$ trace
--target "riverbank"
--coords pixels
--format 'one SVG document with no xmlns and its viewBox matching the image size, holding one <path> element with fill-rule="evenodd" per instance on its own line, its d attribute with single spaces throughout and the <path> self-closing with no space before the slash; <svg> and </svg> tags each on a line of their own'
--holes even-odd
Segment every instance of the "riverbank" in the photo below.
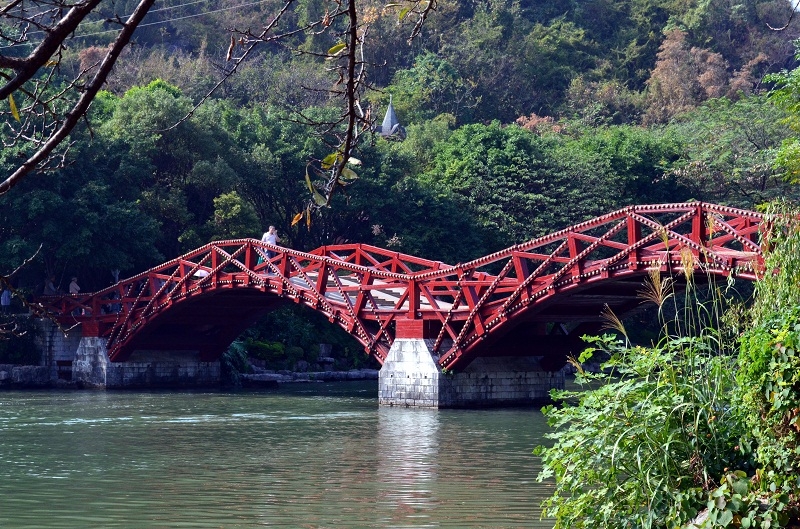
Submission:
<svg viewBox="0 0 800 529">
<path fill-rule="evenodd" d="M 275 387 L 281 384 L 289 383 L 332 382 L 367 380 L 378 380 L 378 370 L 372 369 L 356 369 L 345 371 L 324 371 L 308 372 L 276 371 L 254 368 L 256 372 L 239 375 L 243 387 Z"/>
</svg>

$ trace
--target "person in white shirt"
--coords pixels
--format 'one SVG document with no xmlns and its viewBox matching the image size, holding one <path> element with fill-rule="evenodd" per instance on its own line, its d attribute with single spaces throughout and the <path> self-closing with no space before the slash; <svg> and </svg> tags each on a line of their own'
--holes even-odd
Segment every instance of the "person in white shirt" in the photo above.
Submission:
<svg viewBox="0 0 800 529">
<path fill-rule="evenodd" d="M 277 246 L 281 241 L 274 226 L 269 226 L 268 231 L 264 233 L 261 240 L 266 243 Z M 276 252 L 267 249 L 267 255 L 269 259 L 271 259 L 276 256 Z"/>
</svg>

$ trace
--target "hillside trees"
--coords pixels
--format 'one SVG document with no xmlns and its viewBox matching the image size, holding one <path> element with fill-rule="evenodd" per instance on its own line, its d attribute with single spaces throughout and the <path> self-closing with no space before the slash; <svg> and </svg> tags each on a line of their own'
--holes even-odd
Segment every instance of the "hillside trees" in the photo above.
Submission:
<svg viewBox="0 0 800 529">
<path fill-rule="evenodd" d="M 486 252 L 535 237 L 632 203 L 653 203 L 680 199 L 685 196 L 670 175 L 670 164 L 679 158 L 679 146 L 652 133 L 629 127 L 616 127 L 594 131 L 575 132 L 578 138 L 552 133 L 541 136 L 517 126 L 502 127 L 496 122 L 489 125 L 467 125 L 457 130 L 439 146 L 431 167 L 419 179 L 445 196 L 452 196 L 487 234 Z"/>
<path fill-rule="evenodd" d="M 733 102 L 725 98 L 709 101 L 694 111 L 686 114 L 669 126 L 669 130 L 685 146 L 682 161 L 675 169 L 676 180 L 688 189 L 693 198 L 745 208 L 750 208 L 781 198 L 798 199 L 798 187 L 785 178 L 784 171 L 775 165 L 776 152 L 794 135 L 786 121 L 790 117 L 785 110 L 771 103 L 766 96 L 753 96 Z"/>
</svg>

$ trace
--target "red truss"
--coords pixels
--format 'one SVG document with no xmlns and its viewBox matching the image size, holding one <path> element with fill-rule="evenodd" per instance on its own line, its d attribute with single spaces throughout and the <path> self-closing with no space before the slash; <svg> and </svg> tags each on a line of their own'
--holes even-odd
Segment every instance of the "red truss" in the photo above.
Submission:
<svg viewBox="0 0 800 529">
<path fill-rule="evenodd" d="M 701 202 L 629 207 L 466 263 L 453 266 L 362 244 L 326 246 L 308 253 L 268 245 L 252 238 L 211 243 L 101 291 L 89 294 L 42 298 L 41 303 L 64 324 L 82 323 L 84 335 L 106 336 L 109 359 L 124 362 L 134 350 L 199 350 L 206 359 L 216 358 L 242 331 L 280 302 L 293 301 L 316 309 L 356 338 L 382 364 L 395 338 L 429 338 L 443 368 L 454 369 L 467 365 L 474 357 L 490 353 L 488 346 L 523 322 L 532 326 L 559 323 L 599 321 L 602 308 L 607 305 L 619 314 L 637 307 L 642 277 L 655 267 L 663 273 L 730 276 L 756 280 L 763 261 L 759 240 L 761 214 Z M 276 253 L 268 259 L 267 249 Z"/>
</svg>

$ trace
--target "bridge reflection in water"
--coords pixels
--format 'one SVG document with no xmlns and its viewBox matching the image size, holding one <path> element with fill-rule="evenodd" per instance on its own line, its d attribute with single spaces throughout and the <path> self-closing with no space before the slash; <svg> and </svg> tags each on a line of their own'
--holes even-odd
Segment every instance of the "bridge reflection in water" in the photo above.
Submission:
<svg viewBox="0 0 800 529">
<path fill-rule="evenodd" d="M 111 362 L 125 362 L 139 351 L 196 351 L 204 361 L 215 360 L 245 328 L 282 303 L 298 302 L 326 315 L 331 322 L 344 328 L 381 364 L 381 404 L 427 406 L 470 406 L 474 404 L 527 402 L 542 397 L 559 380 L 537 374 L 557 371 L 567 353 L 577 353 L 581 346 L 576 337 L 600 330 L 604 306 L 621 316 L 639 306 L 642 278 L 653 269 L 679 277 L 690 270 L 699 281 L 715 276 L 757 279 L 763 262 L 759 239 L 763 218 L 759 213 L 699 202 L 629 207 L 465 263 L 451 265 L 361 244 L 326 246 L 310 252 L 300 252 L 249 239 L 214 242 L 94 294 L 42 299 L 48 311 L 63 320 L 80 322 L 83 339 L 97 338 L 92 347 L 103 347 Z M 498 358 L 528 358 L 528 362 L 499 365 Z M 490 374 L 484 383 L 475 383 L 481 373 Z"/>
</svg>

